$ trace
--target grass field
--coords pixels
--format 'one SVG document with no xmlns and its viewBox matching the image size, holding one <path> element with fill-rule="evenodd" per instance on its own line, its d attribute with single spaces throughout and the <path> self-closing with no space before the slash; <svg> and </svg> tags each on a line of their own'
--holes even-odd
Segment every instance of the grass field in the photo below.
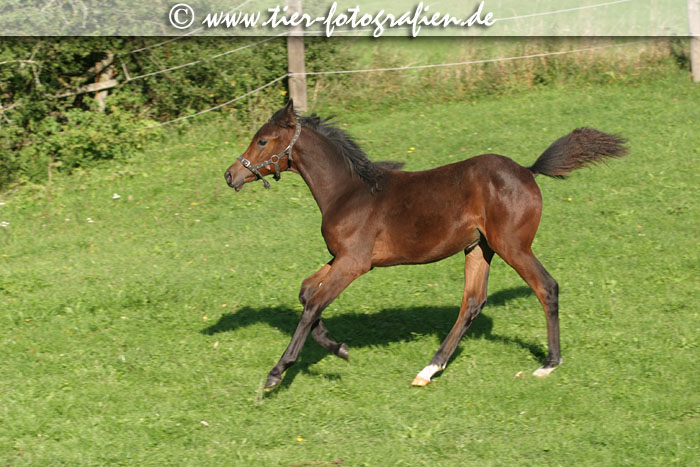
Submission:
<svg viewBox="0 0 700 467">
<path fill-rule="evenodd" d="M 377 269 L 355 281 L 324 313 L 329 330 L 351 348 L 349 364 L 308 341 L 298 364 L 288 371 L 281 387 L 268 394 L 260 390 L 265 377 L 286 347 L 301 310 L 296 298 L 301 281 L 329 259 L 320 234 L 320 215 L 302 179 L 288 173 L 267 192 L 258 182 L 235 194 L 224 182 L 223 171 L 247 145 L 251 136 L 222 119 L 198 122 L 152 146 L 134 160 L 55 178 L 49 187 L 25 187 L 0 197 L 0 264 L 1 343 L 0 390 L 0 457 L 3 464 L 290 465 L 526 464 L 691 465 L 700 456 L 700 389 L 698 385 L 700 180 L 699 89 L 681 72 L 649 84 L 539 89 L 515 95 L 449 103 L 408 102 L 382 111 L 339 114 L 373 159 L 406 161 L 406 170 L 424 169 L 486 152 L 502 153 L 528 165 L 554 140 L 582 124 L 628 137 L 631 155 L 606 166 L 577 172 L 567 181 L 538 178 L 546 205 L 534 252 L 559 282 L 564 365 L 545 380 L 530 376 L 547 353 L 542 307 L 517 274 L 498 258 L 492 264 L 489 301 L 444 372 L 426 388 L 411 388 L 410 381 L 428 362 L 455 320 L 463 284 L 461 255 L 430 265 Z"/>
</svg>

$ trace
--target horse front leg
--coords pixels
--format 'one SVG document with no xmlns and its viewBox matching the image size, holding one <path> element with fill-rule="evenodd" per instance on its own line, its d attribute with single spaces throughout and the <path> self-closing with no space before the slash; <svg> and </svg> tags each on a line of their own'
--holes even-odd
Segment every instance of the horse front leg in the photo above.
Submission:
<svg viewBox="0 0 700 467">
<path fill-rule="evenodd" d="M 349 362 L 349 349 L 345 343 L 340 343 L 334 340 L 325 326 L 323 320 L 319 319 L 312 327 L 311 335 L 317 343 L 328 350 L 335 355 Z"/>
<path fill-rule="evenodd" d="M 335 341 L 321 319 L 312 325 L 311 334 L 314 340 L 320 345 L 328 350 L 335 355 L 348 361 L 348 349 L 346 344 Z M 299 300 L 304 307 L 308 300 L 323 283 L 331 268 L 332 260 L 303 281 L 299 294 Z"/>
<path fill-rule="evenodd" d="M 332 260 L 326 264 L 313 274 L 305 279 L 302 283 L 299 294 L 299 300 L 303 307 L 308 300 L 320 286 L 325 278 L 328 274 L 334 261 Z"/>
<path fill-rule="evenodd" d="M 359 261 L 354 258 L 347 257 L 345 258 L 337 258 L 330 267 L 323 282 L 308 299 L 305 304 L 300 320 L 290 343 L 277 364 L 269 373 L 266 383 L 267 388 L 277 386 L 281 381 L 283 372 L 295 363 L 310 331 L 316 324 L 316 328 L 323 325 L 320 322 L 321 313 L 352 281 L 370 269 L 369 261 Z M 323 332 L 318 332 L 321 337 Z M 321 330 L 326 329 L 321 326 Z"/>
</svg>

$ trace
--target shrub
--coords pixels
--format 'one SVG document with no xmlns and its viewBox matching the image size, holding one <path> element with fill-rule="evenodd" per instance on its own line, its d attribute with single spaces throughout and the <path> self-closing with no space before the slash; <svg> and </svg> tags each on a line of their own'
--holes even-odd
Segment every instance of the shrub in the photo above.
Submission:
<svg viewBox="0 0 700 467">
<path fill-rule="evenodd" d="M 162 42 L 163 38 L 97 38 L 13 38 L 0 41 L 0 189 L 14 182 L 40 182 L 55 170 L 67 171 L 107 159 L 122 158 L 138 150 L 145 140 L 158 132 L 138 130 L 151 122 L 168 120 L 197 112 L 226 102 L 282 75 L 287 72 L 286 39 L 280 38 L 217 58 L 222 52 L 257 42 L 262 38 L 195 38 L 176 41 L 139 52 L 134 49 Z M 238 121 L 258 121 L 269 112 L 269 107 L 282 104 L 287 98 L 281 84 L 271 87 L 249 100 L 242 100 L 226 108 Z M 94 95 L 89 93 L 61 96 L 95 80 L 95 65 L 114 54 L 113 72 L 120 85 L 110 90 L 105 113 L 96 112 Z M 347 54 L 338 42 L 318 38 L 307 41 L 309 67 L 313 70 L 317 61 L 323 66 L 342 67 Z M 197 65 L 134 80 L 127 79 L 198 60 Z M 256 107 L 266 108 L 262 113 Z"/>
</svg>

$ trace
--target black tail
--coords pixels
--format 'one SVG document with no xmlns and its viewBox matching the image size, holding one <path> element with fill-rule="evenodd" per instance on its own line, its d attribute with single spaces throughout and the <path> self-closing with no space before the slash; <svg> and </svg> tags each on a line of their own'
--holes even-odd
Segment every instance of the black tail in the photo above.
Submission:
<svg viewBox="0 0 700 467">
<path fill-rule="evenodd" d="M 532 166 L 528 167 L 535 176 L 539 174 L 557 178 L 564 178 L 573 171 L 584 166 L 601 162 L 604 158 L 619 157 L 626 155 L 628 150 L 623 144 L 627 141 L 620 136 L 607 134 L 594 129 L 584 127 L 575 130 L 571 133 L 558 139 L 547 148 Z"/>
</svg>

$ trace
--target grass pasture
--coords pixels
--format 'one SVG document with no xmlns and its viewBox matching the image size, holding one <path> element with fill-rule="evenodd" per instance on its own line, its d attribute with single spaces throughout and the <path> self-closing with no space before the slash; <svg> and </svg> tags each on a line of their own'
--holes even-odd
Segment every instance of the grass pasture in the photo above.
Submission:
<svg viewBox="0 0 700 467">
<path fill-rule="evenodd" d="M 696 463 L 700 450 L 700 394 L 697 363 L 700 316 L 698 311 L 700 144 L 697 127 L 700 90 L 681 72 L 649 84 L 539 89 L 507 97 L 491 96 L 469 102 L 412 102 L 375 112 L 339 114 L 373 159 L 405 160 L 408 170 L 424 169 L 486 152 L 502 153 L 528 165 L 554 140 L 583 124 L 628 137 L 632 154 L 607 166 L 579 171 L 565 181 L 537 178 L 546 204 L 534 251 L 559 283 L 563 366 L 546 379 L 530 377 L 546 354 L 545 322 L 540 305 L 516 273 L 499 259 L 493 259 L 488 304 L 459 347 L 447 369 L 426 388 L 411 388 L 410 381 L 432 356 L 455 320 L 463 284 L 461 255 L 434 264 L 374 270 L 354 283 L 323 313 L 331 333 L 350 347 L 350 364 L 330 355 L 310 340 L 279 388 L 267 394 L 260 390 L 266 375 L 287 345 L 301 310 L 296 298 L 301 281 L 329 259 L 320 235 L 320 215 L 301 178 L 286 173 L 268 192 L 257 182 L 237 194 L 225 185 L 222 172 L 247 145 L 251 134 L 236 133 L 227 120 L 206 120 L 151 146 L 134 161 L 55 178 L 49 188 L 26 187 L 0 197 L 0 255 L 0 352 L 0 458 L 4 464 L 363 465 L 605 464 L 663 465 Z"/>
</svg>

